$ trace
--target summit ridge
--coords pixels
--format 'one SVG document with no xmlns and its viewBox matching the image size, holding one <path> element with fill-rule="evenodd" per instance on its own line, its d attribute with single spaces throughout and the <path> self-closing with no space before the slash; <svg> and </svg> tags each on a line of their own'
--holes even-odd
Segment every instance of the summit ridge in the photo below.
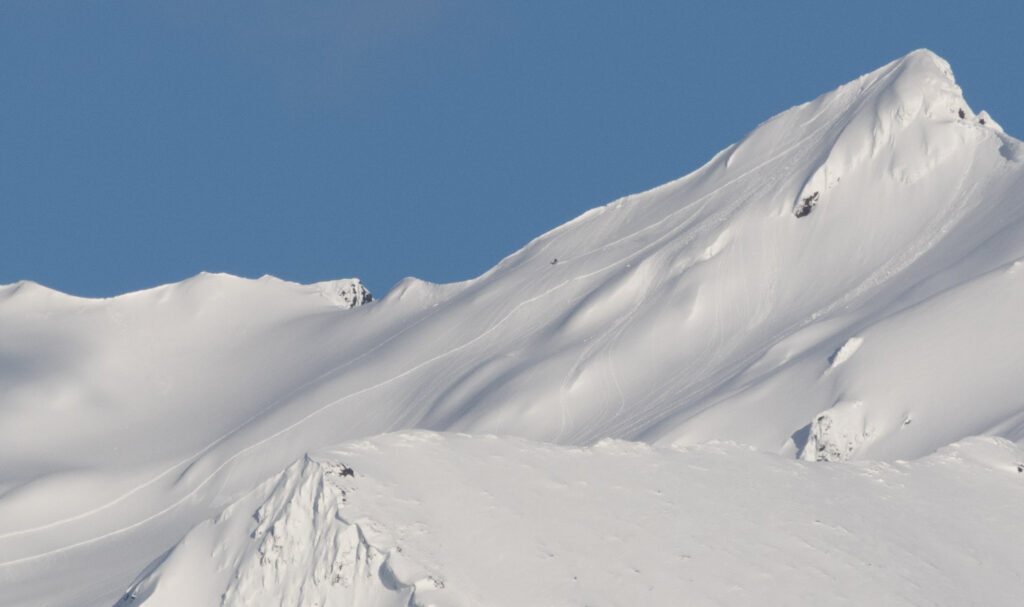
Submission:
<svg viewBox="0 0 1024 607">
<path fill-rule="evenodd" d="M 519 470 L 514 462 L 546 454 L 563 463 L 592 449 L 655 466 L 669 457 L 682 470 L 720 456 L 733 481 L 760 470 L 788 488 L 794 473 L 808 480 L 807 496 L 841 508 L 829 492 L 835 478 L 873 476 L 893 485 L 907 466 L 912 479 L 933 478 L 973 499 L 1020 500 L 1017 466 L 1024 437 L 1024 324 L 1018 319 L 1024 306 L 1024 172 L 1020 143 L 966 103 L 947 63 L 921 49 L 768 120 L 688 176 L 595 209 L 534 239 L 478 278 L 445 286 L 407 278 L 378 301 L 356 279 L 301 285 L 267 277 L 255 280 L 213 274 L 105 300 L 73 299 L 30 282 L 0 287 L 0 583 L 0 604 L 113 605 L 132 585 L 141 604 L 182 604 L 165 580 L 191 580 L 178 565 L 212 545 L 211 580 L 237 579 L 237 605 L 273 576 L 318 575 L 315 585 L 288 578 L 275 588 L 342 604 L 364 591 L 383 604 L 461 596 L 474 605 L 483 598 L 466 589 L 487 564 L 476 558 L 450 559 L 449 514 L 435 510 L 422 522 L 391 471 L 408 461 L 403 445 L 415 442 L 437 472 L 423 471 L 415 490 L 462 491 L 467 461 L 478 456 L 533 492 L 574 486 L 560 463 Z M 813 510 L 829 527 L 794 524 L 794 537 L 762 536 L 754 550 L 795 554 L 788 541 L 838 542 L 857 554 L 888 559 L 886 537 L 839 540 L 842 525 L 859 528 L 860 514 L 832 516 L 826 508 Z M 588 471 L 590 492 L 605 468 L 609 494 L 629 486 L 640 510 L 681 512 L 614 465 Z M 667 545 L 653 547 L 654 558 L 631 551 L 635 579 L 655 581 L 695 554 Z M 568 588 L 590 575 L 623 581 L 617 558 L 577 554 L 589 567 L 545 588 Z M 320 482 L 334 465 L 359 460 L 343 489 L 357 492 L 365 518 L 350 516 L 341 494 Z M 1020 548 L 977 534 L 971 545 L 1004 563 L 1020 558 Z M 575 544 L 538 539 L 524 572 Z M 998 568 L 984 586 L 1020 596 L 1020 580 Z M 957 537 L 939 535 L 929 547 L 948 564 L 957 562 Z M 304 571 L 313 554 L 301 550 L 307 535 L 316 551 L 343 568 Z M 403 560 L 392 540 L 401 535 L 419 547 L 415 559 Z M 904 581 L 885 576 L 885 588 L 916 604 Z M 699 496 L 691 496 L 711 527 L 725 522 Z M 490 497 L 471 488 L 463 503 L 487 511 Z M 220 604 L 224 587 L 209 587 L 194 604 Z M 272 543 L 248 536 L 257 526 L 288 553 L 269 558 Z M 800 458 L 850 466 L 832 476 Z M 253 512 L 264 502 L 276 513 L 253 524 Z M 352 582 L 348 590 L 322 583 L 336 574 Z M 782 505 L 783 493 L 765 492 L 768 508 Z M 730 493 L 709 476 L 709 496 Z M 806 595 L 822 598 L 820 580 L 811 582 Z M 596 502 L 588 521 L 607 520 Z M 961 589 L 981 583 L 952 575 Z M 985 533 L 968 524 L 951 533 Z M 64 585 L 51 585 L 59 564 Z M 738 460 L 754 472 L 729 469 Z"/>
</svg>

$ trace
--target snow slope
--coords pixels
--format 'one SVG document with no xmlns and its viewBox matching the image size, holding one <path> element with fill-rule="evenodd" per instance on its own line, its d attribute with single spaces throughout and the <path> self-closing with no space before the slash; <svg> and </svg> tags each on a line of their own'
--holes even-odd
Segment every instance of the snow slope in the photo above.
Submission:
<svg viewBox="0 0 1024 607">
<path fill-rule="evenodd" d="M 723 442 L 672 450 L 608 439 L 588 448 L 570 448 L 509 438 L 444 435 L 420 431 L 361 440 L 301 460 L 214 519 L 192 530 L 159 565 L 132 586 L 118 606 L 209 605 L 242 605 L 531 605 L 1013 605 L 1024 585 L 1020 562 L 1024 528 L 1015 521 L 1024 498 L 1024 476 L 1014 467 L 1024 452 L 1002 439 L 972 439 L 911 463 L 822 466 L 784 459 Z"/>
<path fill-rule="evenodd" d="M 1024 268 L 1024 174 L 1020 142 L 1004 134 L 994 119 L 967 106 L 946 61 L 923 49 L 771 119 L 687 177 L 594 210 L 536 239 L 477 279 L 446 286 L 406 278 L 380 301 L 370 301 L 356 283 L 310 285 L 205 274 L 177 284 L 103 300 L 77 299 L 26 281 L 0 289 L 0 605 L 111 605 L 135 576 L 197 525 L 254 490 L 311 451 L 363 437 L 408 428 L 508 435 L 564 445 L 586 446 L 607 437 L 677 447 L 727 439 L 792 459 L 917 459 L 973 434 L 1024 441 Z M 358 590 L 383 601 L 401 600 L 405 586 L 382 580 Z M 362 546 L 359 533 L 339 531 L 322 541 Z M 793 462 L 756 459 L 766 475 Z M 782 494 L 766 494 L 770 510 L 793 501 Z M 996 542 L 977 549 L 1006 557 L 1006 545 Z M 196 530 L 185 543 L 213 542 Z"/>
</svg>

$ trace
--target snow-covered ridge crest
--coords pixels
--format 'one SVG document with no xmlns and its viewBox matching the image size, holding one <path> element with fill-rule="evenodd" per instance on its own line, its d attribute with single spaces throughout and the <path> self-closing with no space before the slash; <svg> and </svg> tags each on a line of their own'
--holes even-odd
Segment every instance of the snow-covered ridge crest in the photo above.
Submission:
<svg viewBox="0 0 1024 607">
<path fill-rule="evenodd" d="M 0 303 L 17 298 L 23 300 L 26 304 L 51 306 L 65 304 L 76 305 L 155 298 L 161 302 L 187 295 L 193 297 L 221 298 L 237 292 L 254 293 L 261 289 L 268 293 L 317 294 L 333 305 L 340 308 L 353 308 L 375 301 L 370 291 L 358 278 L 347 278 L 304 284 L 288 281 L 269 275 L 264 275 L 255 280 L 226 273 L 204 272 L 178 282 L 104 298 L 93 298 L 70 295 L 31 281 L 22 281 L 0 286 Z"/>
<path fill-rule="evenodd" d="M 222 607 L 250 605 L 291 605 L 403 607 L 413 604 L 414 584 L 403 584 L 392 571 L 393 547 L 380 547 L 371 542 L 360 523 L 347 520 L 344 514 L 347 488 L 355 473 L 343 464 L 317 461 L 308 456 L 295 463 L 248 496 L 226 508 L 218 517 L 196 527 L 166 555 L 157 561 L 130 587 L 117 606 L 208 604 L 212 597 L 219 597 Z"/>
<path fill-rule="evenodd" d="M 834 475 L 853 475 L 863 464 L 823 466 L 790 458 L 909 461 L 979 433 L 1024 444 L 1023 282 L 1024 175 L 1019 142 L 1000 132 L 984 114 L 950 106 L 960 93 L 932 54 L 919 52 L 771 119 L 692 175 L 601 208 L 542 236 L 476 279 L 448 286 L 405 280 L 377 305 L 339 311 L 318 286 L 211 275 L 108 300 L 78 300 L 28 284 L 0 292 L 0 575 L 0 605 L 57 604 L 110 607 L 143 567 L 176 545 L 190 529 L 250 491 L 251 496 L 166 555 L 183 567 L 158 567 L 142 577 L 159 586 L 213 555 L 215 568 L 185 575 L 164 603 L 217 605 L 235 578 L 259 589 L 314 558 L 292 548 L 298 533 L 325 567 L 310 597 L 330 586 L 332 557 L 347 553 L 386 588 L 389 568 L 404 584 L 443 572 L 444 589 L 417 588 L 418 601 L 466 592 L 483 566 L 478 532 L 446 562 L 421 537 L 421 512 L 448 489 L 465 489 L 438 518 L 453 523 L 438 538 L 464 532 L 464 504 L 477 500 L 485 529 L 493 530 L 495 500 L 479 492 L 490 468 L 512 467 L 539 446 L 487 454 L 460 484 L 438 486 L 470 468 L 471 455 L 443 455 L 422 473 L 422 494 L 411 502 L 409 482 L 366 484 L 336 511 L 337 494 L 298 481 L 252 489 L 304 455 L 394 430 L 413 429 L 523 437 L 552 444 L 587 446 L 605 438 L 684 447 L 722 441 L 751 445 L 775 468 L 822 476 L 821 496 Z M 604 468 L 594 468 L 588 494 L 575 484 L 576 468 L 566 468 L 571 480 L 533 485 L 539 495 L 561 485 L 564 497 L 589 496 L 578 509 L 616 520 L 633 509 L 632 493 L 615 507 L 608 501 Z M 547 588 L 568 588 L 578 561 L 623 562 L 602 555 L 606 537 L 580 534 L 562 544 L 587 558 L 568 561 Z M 659 532 L 636 545 L 670 581 L 683 569 Z M 381 479 L 392 444 L 363 459 L 353 448 L 339 457 L 370 480 Z M 1018 491 L 1024 463 L 1014 454 L 982 496 Z M 511 546 L 553 507 L 544 504 L 507 527 L 495 550 Z M 803 516 L 789 539 L 821 538 L 831 559 L 838 553 L 832 531 L 803 528 L 815 516 Z M 522 504 L 521 488 L 546 475 L 530 472 L 490 491 Z M 393 533 L 423 574 L 400 568 L 391 544 L 368 519 Z M 747 562 L 724 563 L 709 595 L 732 586 Z M 1002 555 L 983 564 L 1020 562 L 1020 549 L 997 538 L 984 545 Z M 841 177 L 829 190 L 807 191 L 808 179 L 824 166 Z M 787 509 L 797 490 L 757 492 L 757 499 Z M 818 192 L 811 217 L 793 217 L 793 202 Z M 734 555 L 750 554 L 759 540 L 737 534 Z M 633 462 L 622 479 L 648 479 L 647 462 Z M 421 440 L 396 470 L 407 471 L 426 448 Z M 671 526 L 692 515 L 686 493 Z M 821 585 L 807 584 L 815 592 L 850 574 L 845 566 Z M 718 464 L 737 463 L 735 451 L 708 455 Z M 952 559 L 935 583 L 965 570 Z M 684 589 L 647 604 L 677 605 Z M 951 555 L 962 554 L 963 538 L 950 538 Z M 989 498 L 976 496 L 957 510 L 970 510 Z M 619 568 L 615 584 L 641 572 Z M 597 589 L 602 570 L 579 585 Z M 852 587 L 892 589 L 869 579 Z M 304 581 L 290 580 L 287 592 L 299 592 Z M 543 535 L 526 552 L 551 544 Z M 139 582 L 136 603 L 150 587 Z M 802 570 L 792 588 L 809 581 Z M 537 574 L 554 571 L 544 559 Z M 510 604 L 549 604 L 540 598 Z M 716 511 L 728 498 L 707 502 Z"/>
<path fill-rule="evenodd" d="M 321 295 L 331 303 L 342 308 L 352 308 L 372 302 L 373 297 L 369 290 L 363 285 L 359 279 L 341 279 L 316 283 L 312 286 L 317 287 Z"/>
<path fill-rule="evenodd" d="M 401 605 L 410 585 L 397 580 L 419 579 L 407 604 L 446 607 L 565 605 L 807 605 L 868 604 L 905 605 L 960 604 L 1013 605 L 999 597 L 1018 595 L 1022 584 L 1017 565 L 1024 527 L 1012 523 L 1024 491 L 1020 448 L 992 437 L 967 439 L 919 461 L 828 466 L 791 461 L 726 441 L 677 449 L 609 439 L 591 447 L 573 448 L 510 438 L 416 431 L 382 435 L 341 445 L 294 466 L 278 479 L 252 519 L 252 505 L 233 506 L 214 522 L 201 525 L 216 534 L 202 546 L 195 543 L 196 530 L 146 577 L 159 579 L 152 595 L 137 585 L 135 599 L 118 606 L 179 604 L 192 606 Z M 227 567 L 230 589 L 205 583 L 209 573 L 241 545 L 256 546 Z M 343 523 L 348 512 L 374 517 L 375 523 Z M 411 574 L 410 562 L 429 563 L 431 571 Z M 342 593 L 361 584 L 378 594 Z M 336 496 L 339 485 L 349 498 L 339 509 Z"/>
<path fill-rule="evenodd" d="M 973 129 L 955 128 L 957 123 L 999 128 L 986 114 L 976 116 L 967 104 L 947 62 L 930 51 L 921 48 L 839 89 L 832 96 L 855 93 L 854 103 L 843 119 L 832 128 L 832 140 L 825 155 L 809 175 L 794 203 L 794 209 L 809 212 L 810 207 L 824 200 L 846 175 L 856 170 L 867 160 L 885 153 L 887 166 L 884 177 L 910 184 L 922 178 L 956 150 L 978 135 Z"/>
</svg>

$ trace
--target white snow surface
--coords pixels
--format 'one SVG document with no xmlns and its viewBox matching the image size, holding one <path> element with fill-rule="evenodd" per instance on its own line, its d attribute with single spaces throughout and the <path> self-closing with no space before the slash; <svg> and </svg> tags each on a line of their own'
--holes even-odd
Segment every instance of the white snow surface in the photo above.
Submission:
<svg viewBox="0 0 1024 607">
<path fill-rule="evenodd" d="M 789 460 L 726 442 L 671 449 L 608 439 L 585 449 L 490 436 L 447 435 L 417 430 L 348 443 L 300 461 L 186 536 L 160 565 L 131 586 L 119 606 L 206 605 L 262 605 L 452 605 L 461 607 L 543 605 L 1012 605 L 1024 580 L 1019 559 L 1024 527 L 1015 523 L 1024 495 L 1024 477 L 1014 466 L 1024 452 L 1001 438 L 973 438 L 915 462 L 829 466 Z"/>
<path fill-rule="evenodd" d="M 818 98 L 774 117 L 685 178 L 596 209 L 537 238 L 477 279 L 443 286 L 407 278 L 377 302 L 355 280 L 307 285 L 206 273 L 176 284 L 101 300 L 75 298 L 28 281 L 0 287 L 0 605 L 312 605 L 460 605 L 789 604 L 1010 604 L 1024 592 L 1020 530 L 1024 416 L 1024 180 L 1022 144 L 964 101 L 946 61 L 921 49 Z M 357 470 L 354 478 L 335 475 L 339 460 Z"/>
</svg>

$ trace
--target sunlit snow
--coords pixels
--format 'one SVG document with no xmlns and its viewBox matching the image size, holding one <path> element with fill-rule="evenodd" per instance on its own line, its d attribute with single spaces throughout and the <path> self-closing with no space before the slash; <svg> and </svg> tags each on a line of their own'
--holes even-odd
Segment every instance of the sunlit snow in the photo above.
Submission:
<svg viewBox="0 0 1024 607">
<path fill-rule="evenodd" d="M 760 604 L 1016 605 L 1024 592 L 1024 449 L 1024 172 L 1022 144 L 966 103 L 946 61 L 923 49 L 771 119 L 687 177 L 593 210 L 537 238 L 477 279 L 442 286 L 408 277 L 377 301 L 354 279 L 305 285 L 206 273 L 176 284 L 101 300 L 74 298 L 28 281 L 0 287 L 0 605 L 737 605 Z"/>
</svg>

